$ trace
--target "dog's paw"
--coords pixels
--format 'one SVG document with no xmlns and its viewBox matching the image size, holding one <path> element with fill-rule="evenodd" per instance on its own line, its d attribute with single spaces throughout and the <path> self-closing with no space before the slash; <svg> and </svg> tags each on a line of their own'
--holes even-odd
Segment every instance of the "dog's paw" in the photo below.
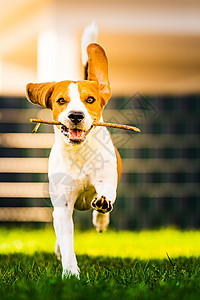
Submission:
<svg viewBox="0 0 200 300">
<path fill-rule="evenodd" d="M 102 195 L 101 198 L 98 199 L 97 197 L 93 200 L 91 204 L 93 208 L 99 212 L 104 214 L 112 211 L 113 207 L 111 201 L 106 199 L 106 197 Z"/>
<path fill-rule="evenodd" d="M 80 269 L 78 267 L 74 267 L 74 268 L 67 269 L 63 269 L 62 275 L 62 279 L 68 279 L 72 277 L 72 276 L 78 279 L 79 281 L 80 279 Z"/>
</svg>

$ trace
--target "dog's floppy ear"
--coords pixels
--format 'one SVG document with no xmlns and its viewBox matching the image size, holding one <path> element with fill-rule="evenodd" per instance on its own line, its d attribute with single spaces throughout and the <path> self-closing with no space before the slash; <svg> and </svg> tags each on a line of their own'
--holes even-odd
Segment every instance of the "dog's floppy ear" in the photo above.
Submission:
<svg viewBox="0 0 200 300">
<path fill-rule="evenodd" d="M 98 81 L 100 88 L 101 97 L 103 102 L 104 106 L 110 98 L 111 96 L 111 89 L 109 80 L 108 75 L 108 62 L 106 54 L 104 49 L 99 44 L 95 43 L 90 43 L 87 48 L 88 58 L 88 80 L 94 81 Z"/>
<path fill-rule="evenodd" d="M 26 89 L 26 95 L 28 100 L 33 103 L 36 104 L 43 106 L 50 109 L 52 108 L 51 103 L 51 101 L 49 100 L 54 88 L 55 82 L 49 82 L 45 83 L 31 83 L 27 84 Z"/>
</svg>

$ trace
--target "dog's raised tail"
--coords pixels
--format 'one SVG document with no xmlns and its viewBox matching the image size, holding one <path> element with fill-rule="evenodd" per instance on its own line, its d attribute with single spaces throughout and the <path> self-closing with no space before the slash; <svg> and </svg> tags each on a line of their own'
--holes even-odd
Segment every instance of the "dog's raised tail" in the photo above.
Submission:
<svg viewBox="0 0 200 300">
<path fill-rule="evenodd" d="M 86 27 L 83 33 L 82 38 L 81 45 L 82 59 L 82 63 L 84 67 L 84 79 L 86 80 L 88 77 L 88 73 L 87 71 L 88 67 L 87 62 L 88 64 L 88 59 L 87 50 L 86 52 L 87 46 L 91 43 L 92 43 L 96 42 L 98 33 L 98 28 L 95 23 L 94 20 L 91 24 Z"/>
</svg>

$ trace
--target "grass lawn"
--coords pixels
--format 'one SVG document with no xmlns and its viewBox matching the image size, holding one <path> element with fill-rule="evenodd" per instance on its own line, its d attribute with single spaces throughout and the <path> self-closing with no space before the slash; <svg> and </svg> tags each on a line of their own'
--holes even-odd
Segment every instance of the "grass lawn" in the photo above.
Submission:
<svg viewBox="0 0 200 300">
<path fill-rule="evenodd" d="M 172 229 L 164 229 L 156 231 L 126 232 L 117 232 L 109 231 L 103 234 L 98 234 L 94 230 L 83 232 L 75 231 L 75 248 L 81 273 L 81 280 L 79 281 L 74 278 L 66 280 L 61 280 L 61 265 L 53 253 L 55 237 L 52 227 L 37 229 L 14 229 L 0 228 L 0 299 L 85 299 L 89 300 L 108 299 L 150 299 L 154 300 L 169 299 L 200 299 L 200 231 L 180 231 Z M 171 261 L 166 257 L 166 252 L 170 255 Z"/>
</svg>

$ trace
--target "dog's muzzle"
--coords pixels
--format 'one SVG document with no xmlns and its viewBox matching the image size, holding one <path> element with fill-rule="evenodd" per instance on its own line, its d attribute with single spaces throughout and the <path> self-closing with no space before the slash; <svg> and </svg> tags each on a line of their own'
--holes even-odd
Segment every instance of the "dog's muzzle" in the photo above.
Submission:
<svg viewBox="0 0 200 300">
<path fill-rule="evenodd" d="M 68 114 L 69 126 L 62 125 L 61 127 L 61 131 L 65 137 L 67 137 L 70 143 L 75 144 L 79 144 L 85 141 L 88 133 L 89 133 L 93 126 L 92 126 L 87 130 L 83 130 L 82 127 L 85 116 L 85 114 L 81 111 L 70 111 Z"/>
<path fill-rule="evenodd" d="M 75 128 L 68 128 L 64 125 L 62 125 L 61 128 L 61 132 L 68 138 L 70 142 L 75 144 L 79 144 L 85 141 L 87 136 L 91 130 L 93 126 L 92 126 L 87 130 L 83 130 Z"/>
</svg>

